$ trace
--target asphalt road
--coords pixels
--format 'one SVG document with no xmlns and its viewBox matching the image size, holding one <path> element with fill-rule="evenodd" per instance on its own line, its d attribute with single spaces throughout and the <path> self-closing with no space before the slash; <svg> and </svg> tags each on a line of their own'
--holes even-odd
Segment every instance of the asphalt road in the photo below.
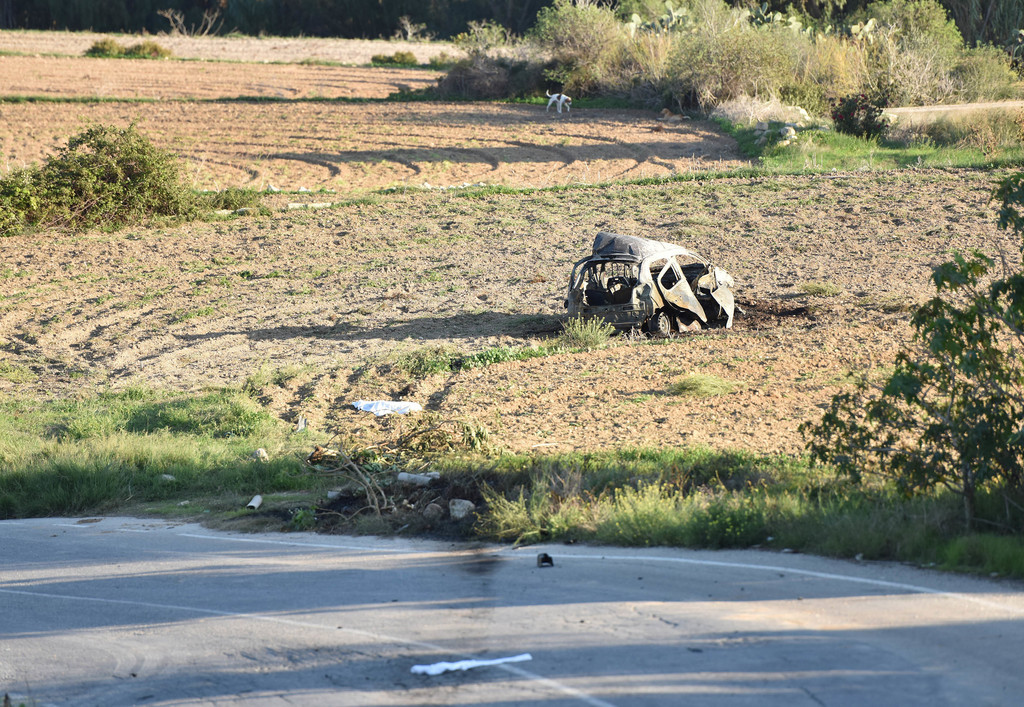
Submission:
<svg viewBox="0 0 1024 707">
<path fill-rule="evenodd" d="M 1024 591 L 1019 583 L 979 580 L 888 564 L 842 562 L 801 555 L 751 551 L 706 552 L 555 545 L 517 549 L 305 534 L 239 535 L 151 520 L 111 518 L 0 521 L 0 690 L 29 705 L 570 705 L 928 705 L 1020 705 L 1024 699 Z M 496 660 L 527 654 L 531 659 L 432 675 L 413 673 L 413 667 L 471 659 Z M 554 566 L 538 567 L 540 552 L 549 553 Z"/>
</svg>

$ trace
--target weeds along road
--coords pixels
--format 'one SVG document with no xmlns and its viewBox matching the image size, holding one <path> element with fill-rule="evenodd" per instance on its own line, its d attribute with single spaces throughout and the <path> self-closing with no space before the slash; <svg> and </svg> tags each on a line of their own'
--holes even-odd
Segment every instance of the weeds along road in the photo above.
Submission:
<svg viewBox="0 0 1024 707">
<path fill-rule="evenodd" d="M 751 550 L 720 552 L 556 546 L 513 548 L 304 534 L 250 535 L 219 533 L 194 525 L 125 518 L 0 521 L 0 691 L 33 705 L 411 705 L 438 704 L 525 705 L 1018 705 L 1024 686 L 1018 659 L 1024 649 L 1024 592 L 1019 584 L 978 580 L 888 564 L 862 564 Z M 531 659 L 430 676 L 411 672 L 414 666 L 470 659 L 493 660 L 527 654 Z M 554 566 L 537 566 L 540 552 L 549 553 Z"/>
</svg>

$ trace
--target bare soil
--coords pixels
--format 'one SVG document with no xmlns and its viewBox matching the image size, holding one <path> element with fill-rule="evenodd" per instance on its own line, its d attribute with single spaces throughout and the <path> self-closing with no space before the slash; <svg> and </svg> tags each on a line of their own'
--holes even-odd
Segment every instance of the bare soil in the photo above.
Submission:
<svg viewBox="0 0 1024 707">
<path fill-rule="evenodd" d="M 701 121 L 666 127 L 650 112 L 633 110 L 578 110 L 561 116 L 536 105 L 445 103 L 288 103 L 171 101 L 152 103 L 30 103 L 0 104 L 0 142 L 7 165 L 37 163 L 54 154 L 70 137 L 92 124 L 127 125 L 132 122 L 158 146 L 180 155 L 187 178 L 199 189 L 222 189 L 230 186 L 353 193 L 384 187 L 434 187 L 481 183 L 523 187 L 539 187 L 661 176 L 744 165 L 733 141 Z"/>
<path fill-rule="evenodd" d="M 441 73 L 432 70 L 308 64 L 270 64 L 232 63 L 220 61 L 186 61 L 92 58 L 53 56 L 0 56 L 0 95 L 54 98 L 159 99 L 219 99 L 234 98 L 287 99 L 320 98 L 324 99 L 385 98 L 391 94 L 433 87 Z"/>
<path fill-rule="evenodd" d="M 112 233 L 42 233 L 5 239 L 0 290 L 0 360 L 9 374 L 0 386 L 3 395 L 69 395 L 135 383 L 185 390 L 242 383 L 254 373 L 279 382 L 264 387 L 264 402 L 286 421 L 305 416 L 313 427 L 370 443 L 392 438 L 396 422 L 353 411 L 356 399 L 410 399 L 445 418 L 469 421 L 488 430 L 497 446 L 520 451 L 612 448 L 637 444 L 700 444 L 765 452 L 800 452 L 799 423 L 815 417 L 853 371 L 878 378 L 908 339 L 906 306 L 930 296 L 929 271 L 953 248 L 1016 251 L 996 228 L 988 199 L 992 175 L 975 172 L 928 172 L 720 181 L 662 186 L 589 188 L 469 198 L 449 193 L 411 193 L 329 210 L 275 212 L 272 216 Z M 595 232 L 606 228 L 683 243 L 712 258 L 736 277 L 742 308 L 734 330 L 498 365 L 415 381 L 387 364 L 421 347 L 447 345 L 467 354 L 500 345 L 532 345 L 559 333 L 566 276 L 573 261 L 585 255 Z M 710 400 L 671 395 L 672 383 L 697 372 L 736 382 L 736 391 Z M 833 283 L 841 292 L 829 298 L 805 293 L 811 283 Z M 33 379 L 24 381 L 9 372 L 30 371 Z"/>
<path fill-rule="evenodd" d="M 0 52 L 33 55 L 53 55 L 81 57 L 95 42 L 111 38 L 126 47 L 144 41 L 153 41 L 172 52 L 174 58 L 218 61 L 299 63 L 306 62 L 333 62 L 354 65 L 368 65 L 375 54 L 392 55 L 397 52 L 411 52 L 423 64 L 444 52 L 450 55 L 459 55 L 453 45 L 443 42 L 412 42 L 392 40 L 349 40 L 329 38 L 221 36 L 191 37 L 178 34 L 128 35 L 85 32 L 58 32 L 23 30 L 0 30 Z"/>
<path fill-rule="evenodd" d="M 930 271 L 954 249 L 1017 254 L 1016 245 L 996 228 L 990 194 L 997 174 L 967 170 L 914 170 L 768 178 L 697 179 L 669 184 L 594 186 L 612 179 L 692 172 L 744 163 L 729 139 L 702 122 L 666 127 L 641 111 L 578 111 L 559 117 L 533 105 L 459 104 L 161 103 L 1 104 L 0 135 L 8 164 L 36 161 L 52 153 L 78 123 L 136 121 L 154 141 L 181 154 L 199 186 L 257 185 L 334 190 L 334 195 L 280 194 L 268 197 L 272 215 L 84 233 L 40 232 L 4 239 L 0 253 L 0 395 L 51 398 L 137 384 L 188 391 L 263 379 L 262 399 L 277 415 L 366 444 L 392 438 L 407 419 L 374 418 L 350 407 L 356 399 L 415 399 L 440 419 L 466 421 L 488 430 L 495 446 L 516 451 L 594 450 L 639 445 L 699 444 L 764 453 L 800 453 L 799 423 L 817 417 L 832 395 L 850 385 L 850 372 L 880 379 L 909 338 L 908 307 L 931 296 Z M 399 356 L 433 345 L 470 353 L 501 345 L 530 346 L 560 332 L 567 274 L 601 228 L 677 242 L 705 255 L 734 275 L 742 309 L 734 329 L 498 365 L 415 380 L 392 365 Z M 449 189 L 403 190 L 351 199 L 381 185 L 444 186 L 480 181 L 517 186 L 571 185 L 565 189 L 481 194 Z M 734 382 L 735 391 L 715 398 L 689 398 L 669 392 L 674 381 L 697 372 Z M 295 201 L 345 202 L 323 209 L 286 209 Z M 811 295 L 821 283 L 834 287 L 834 296 Z"/>
</svg>

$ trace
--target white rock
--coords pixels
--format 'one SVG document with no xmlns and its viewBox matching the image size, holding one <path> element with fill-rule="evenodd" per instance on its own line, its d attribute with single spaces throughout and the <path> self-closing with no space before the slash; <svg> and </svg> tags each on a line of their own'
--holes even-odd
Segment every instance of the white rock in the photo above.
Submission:
<svg viewBox="0 0 1024 707">
<path fill-rule="evenodd" d="M 449 513 L 453 520 L 461 520 L 475 510 L 475 504 L 470 501 L 463 499 L 452 499 L 449 503 Z"/>
</svg>

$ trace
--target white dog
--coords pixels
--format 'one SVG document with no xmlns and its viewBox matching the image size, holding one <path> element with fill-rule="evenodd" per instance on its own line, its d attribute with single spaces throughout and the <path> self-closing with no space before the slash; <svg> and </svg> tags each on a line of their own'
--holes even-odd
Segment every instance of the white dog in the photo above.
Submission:
<svg viewBox="0 0 1024 707">
<path fill-rule="evenodd" d="M 561 114 L 564 105 L 566 112 L 571 112 L 572 99 L 568 96 L 562 93 L 550 94 L 547 90 L 545 94 L 549 97 L 549 101 L 547 105 L 546 112 L 548 111 L 553 104 L 555 104 L 557 108 L 557 112 Z"/>
</svg>

